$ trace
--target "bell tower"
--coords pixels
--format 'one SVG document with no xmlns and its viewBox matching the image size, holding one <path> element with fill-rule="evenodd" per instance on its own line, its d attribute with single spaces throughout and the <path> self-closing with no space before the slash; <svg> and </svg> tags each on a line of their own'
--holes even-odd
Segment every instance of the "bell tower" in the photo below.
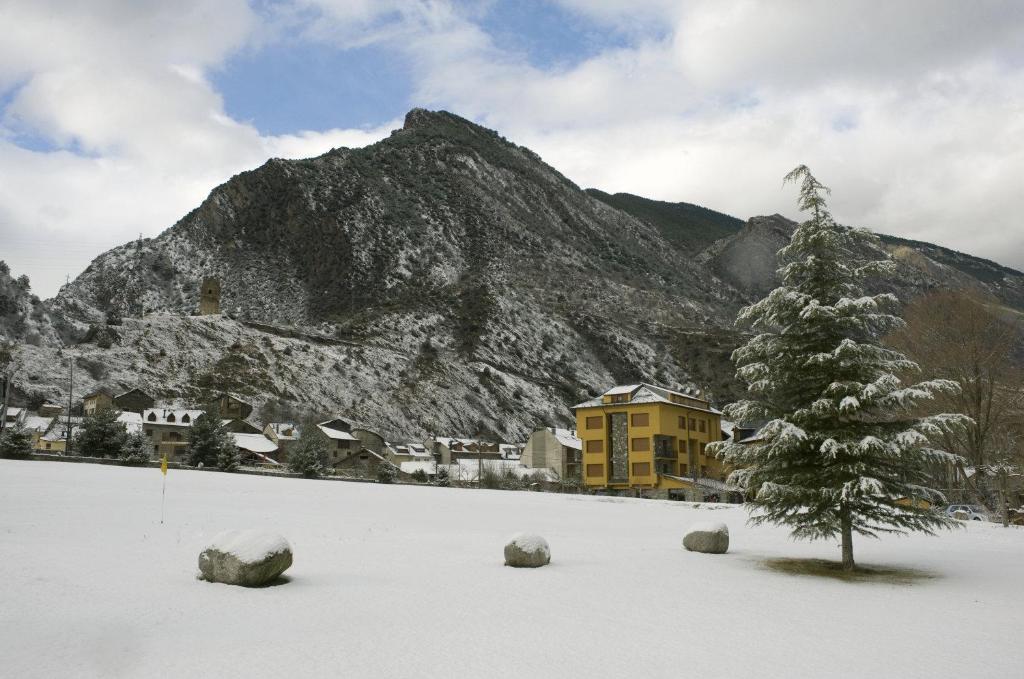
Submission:
<svg viewBox="0 0 1024 679">
<path fill-rule="evenodd" d="M 199 311 L 200 315 L 220 314 L 220 300 L 221 288 L 219 279 L 212 277 L 207 277 L 203 279 L 200 291 L 200 304 Z"/>
</svg>

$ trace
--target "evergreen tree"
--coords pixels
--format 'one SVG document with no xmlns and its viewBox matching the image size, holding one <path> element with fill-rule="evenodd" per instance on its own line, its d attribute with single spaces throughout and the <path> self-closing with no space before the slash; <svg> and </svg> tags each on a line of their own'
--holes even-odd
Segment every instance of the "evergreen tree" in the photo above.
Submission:
<svg viewBox="0 0 1024 679">
<path fill-rule="evenodd" d="M 442 487 L 450 487 L 450 482 L 449 471 L 447 466 L 437 465 L 436 470 L 435 485 Z"/>
<path fill-rule="evenodd" d="M 223 469 L 221 462 L 231 465 L 232 456 L 234 456 L 234 466 L 237 466 L 237 449 L 233 440 L 224 426 L 220 418 L 209 411 L 201 415 L 194 421 L 189 433 L 188 454 L 189 464 L 197 467 L 200 463 L 204 466 L 216 466 Z"/>
<path fill-rule="evenodd" d="M 148 438 L 140 432 L 130 434 L 126 435 L 119 454 L 119 458 L 124 465 L 144 465 L 150 460 L 149 456 L 150 446 Z"/>
<path fill-rule="evenodd" d="M 300 430 L 301 434 L 299 441 L 290 452 L 288 462 L 290 471 L 300 474 L 308 478 L 316 478 L 322 475 L 327 468 L 328 460 L 328 438 L 310 421 Z"/>
<path fill-rule="evenodd" d="M 127 435 L 126 425 L 118 420 L 120 412 L 112 409 L 108 409 L 85 417 L 75 436 L 74 446 L 80 455 L 92 457 L 110 458 L 119 457 Z"/>
<path fill-rule="evenodd" d="M 388 484 L 394 483 L 398 475 L 398 470 L 394 465 L 387 461 L 383 461 L 378 465 L 377 472 L 377 479 L 379 483 Z"/>
<path fill-rule="evenodd" d="M 969 420 L 961 415 L 912 416 L 920 407 L 940 393 L 956 391 L 956 384 L 944 379 L 906 385 L 901 377 L 917 372 L 917 366 L 900 353 L 880 346 L 880 337 L 903 323 L 890 312 L 898 302 L 892 294 L 866 295 L 863 290 L 864 279 L 891 271 L 891 261 L 869 261 L 868 252 L 878 252 L 876 237 L 865 231 L 835 224 L 823 199 L 828 190 L 802 165 L 786 176 L 786 181 L 800 182 L 799 208 L 812 216 L 795 230 L 790 244 L 779 251 L 781 285 L 761 300 L 741 310 L 738 321 L 760 332 L 733 354 L 738 378 L 748 383 L 749 399 L 726 407 L 725 416 L 742 423 L 767 422 L 755 444 L 719 443 L 710 448 L 736 469 L 729 479 L 751 493 L 752 524 L 771 523 L 791 526 L 794 538 L 811 539 L 841 537 L 843 569 L 854 569 L 852 534 L 875 537 L 882 533 L 927 532 L 952 525 L 952 521 L 930 510 L 896 503 L 901 497 L 934 499 L 940 495 L 928 487 L 927 467 L 960 459 L 928 446 L 931 440 Z"/>
<path fill-rule="evenodd" d="M 29 455 L 33 452 L 32 447 L 32 441 L 31 432 L 20 425 L 6 426 L 0 433 L 0 457 L 5 458 L 11 458 L 24 457 Z"/>
<path fill-rule="evenodd" d="M 240 455 L 237 447 L 232 440 L 229 445 L 222 447 L 217 456 L 217 466 L 221 471 L 228 472 L 236 471 L 240 463 Z"/>
</svg>

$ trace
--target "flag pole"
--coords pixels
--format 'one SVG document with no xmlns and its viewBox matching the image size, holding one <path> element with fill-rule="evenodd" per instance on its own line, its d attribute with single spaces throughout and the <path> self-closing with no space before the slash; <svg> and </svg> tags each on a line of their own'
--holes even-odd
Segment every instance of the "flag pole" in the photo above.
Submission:
<svg viewBox="0 0 1024 679">
<path fill-rule="evenodd" d="M 161 508 L 161 516 L 160 523 L 164 524 L 164 512 L 166 488 L 167 466 L 166 453 L 162 458 L 160 467 L 163 478 L 162 485 Z"/>
</svg>

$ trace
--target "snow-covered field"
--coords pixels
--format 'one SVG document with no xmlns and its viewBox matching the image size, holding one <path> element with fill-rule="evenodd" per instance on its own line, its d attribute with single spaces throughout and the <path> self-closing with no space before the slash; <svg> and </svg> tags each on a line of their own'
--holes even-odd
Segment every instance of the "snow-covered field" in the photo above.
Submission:
<svg viewBox="0 0 1024 679">
<path fill-rule="evenodd" d="M 167 481 L 166 524 L 159 525 L 161 475 L 154 469 L 0 460 L 0 676 L 23 677 L 515 677 L 999 677 L 1020 676 L 1024 653 L 1018 637 L 1024 617 L 1024 530 L 974 523 L 953 534 L 856 541 L 858 560 L 864 564 L 925 570 L 933 576 L 899 584 L 889 581 L 854 582 L 777 572 L 763 565 L 767 557 L 838 557 L 833 544 L 791 542 L 783 529 L 745 527 L 743 510 L 698 508 L 669 502 L 298 480 L 172 470 Z M 288 582 L 263 589 L 246 589 L 195 580 L 198 553 L 223 529 L 253 527 L 280 531 L 296 551 Z M 552 565 L 536 570 L 503 567 L 504 540 L 520 530 L 541 533 L 551 545 Z M 701 520 L 725 521 L 731 530 L 731 552 L 718 556 L 684 552 L 679 543 L 688 525 Z"/>
</svg>

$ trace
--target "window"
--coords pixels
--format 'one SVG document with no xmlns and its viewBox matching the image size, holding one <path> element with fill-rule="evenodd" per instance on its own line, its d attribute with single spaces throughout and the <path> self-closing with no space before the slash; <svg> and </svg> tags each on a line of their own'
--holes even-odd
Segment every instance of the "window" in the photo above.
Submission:
<svg viewBox="0 0 1024 679">
<path fill-rule="evenodd" d="M 148 428 L 145 431 L 146 435 L 151 438 L 152 438 L 153 432 L 153 430 Z"/>
<path fill-rule="evenodd" d="M 166 422 L 171 423 L 176 422 L 176 418 L 174 414 L 172 413 L 168 414 L 166 418 Z"/>
<path fill-rule="evenodd" d="M 680 463 L 680 475 L 682 476 L 686 476 L 688 472 L 688 465 L 684 463 Z"/>
<path fill-rule="evenodd" d="M 697 441 L 692 439 L 688 441 L 688 452 L 691 454 L 695 454 L 697 451 Z"/>
<path fill-rule="evenodd" d="M 159 445 L 153 445 L 154 453 L 159 454 Z"/>
<path fill-rule="evenodd" d="M 601 429 L 603 425 L 603 416 L 588 416 L 585 421 L 585 428 L 589 430 L 596 429 Z"/>
<path fill-rule="evenodd" d="M 650 462 L 643 462 L 641 463 L 632 463 L 632 476 L 650 476 Z"/>
<path fill-rule="evenodd" d="M 703 433 L 707 432 L 706 431 L 706 424 L 707 424 L 706 420 L 702 419 L 701 418 L 698 422 L 699 426 L 699 431 Z"/>
<path fill-rule="evenodd" d="M 696 430 L 696 420 L 693 418 L 689 418 L 689 430 Z"/>
<path fill-rule="evenodd" d="M 700 454 L 705 456 L 706 452 L 706 448 L 707 444 L 704 442 L 702 442 L 698 445 L 700 445 Z"/>
<path fill-rule="evenodd" d="M 177 442 L 182 440 L 181 434 L 177 432 L 170 432 L 166 434 L 165 439 L 166 440 Z"/>
<path fill-rule="evenodd" d="M 189 415 L 188 414 L 184 414 L 181 419 L 182 423 L 190 423 L 191 420 Z"/>
<path fill-rule="evenodd" d="M 610 403 L 625 403 L 629 401 L 629 394 L 617 394 L 610 397 Z"/>
<path fill-rule="evenodd" d="M 151 412 L 146 419 L 151 422 L 155 422 L 157 419 L 156 414 Z"/>
<path fill-rule="evenodd" d="M 586 441 L 586 453 L 603 453 L 603 440 L 596 439 Z"/>
<path fill-rule="evenodd" d="M 631 440 L 631 450 L 639 452 L 645 452 L 650 450 L 650 438 L 635 438 Z"/>
<path fill-rule="evenodd" d="M 679 452 L 682 453 L 686 453 L 687 451 L 687 441 L 683 439 L 679 439 Z"/>
<path fill-rule="evenodd" d="M 686 418 L 683 416 L 679 416 L 678 419 L 678 428 L 681 429 L 686 429 Z"/>
<path fill-rule="evenodd" d="M 631 415 L 630 425 L 636 427 L 644 427 L 649 426 L 649 413 L 635 413 Z"/>
<path fill-rule="evenodd" d="M 51 448 L 51 443 L 47 442 L 45 445 L 45 448 L 48 450 L 52 449 Z"/>
<path fill-rule="evenodd" d="M 604 477 L 604 464 L 587 464 L 586 467 L 586 475 L 589 477 Z"/>
</svg>

